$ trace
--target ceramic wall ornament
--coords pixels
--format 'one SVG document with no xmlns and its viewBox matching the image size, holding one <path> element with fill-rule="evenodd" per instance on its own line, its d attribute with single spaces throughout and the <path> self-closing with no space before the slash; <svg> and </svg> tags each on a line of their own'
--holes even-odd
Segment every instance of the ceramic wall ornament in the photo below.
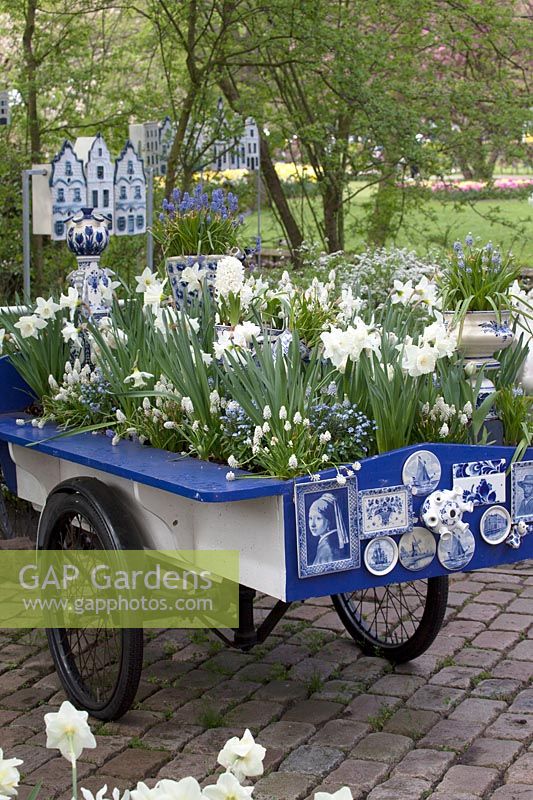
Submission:
<svg viewBox="0 0 533 800">
<path fill-rule="evenodd" d="M 511 478 L 512 491 L 511 504 L 511 513 L 513 521 L 517 523 L 521 521 L 525 523 L 533 523 L 533 461 L 521 462 L 516 462 L 512 465 Z"/>
<path fill-rule="evenodd" d="M 354 475 L 341 487 L 336 480 L 311 481 L 295 484 L 296 526 L 298 562 L 298 573 L 300 578 L 311 577 L 360 567 L 360 552 L 357 528 L 357 482 Z"/>
<path fill-rule="evenodd" d="M 438 535 L 446 534 L 457 531 L 465 531 L 470 526 L 461 520 L 464 512 L 473 512 L 474 504 L 470 501 L 464 501 L 461 489 L 435 491 L 425 499 L 421 509 L 421 518 L 425 526 Z"/>
<path fill-rule="evenodd" d="M 402 533 L 413 528 L 412 495 L 410 489 L 405 486 L 387 487 L 364 490 L 359 493 L 359 531 L 362 539 L 370 538 L 383 533 L 391 535 Z"/>
<path fill-rule="evenodd" d="M 376 576 L 384 576 L 393 570 L 399 560 L 398 547 L 395 541 L 389 536 L 377 536 L 368 542 L 364 554 L 364 562 L 367 569 L 370 573 Z"/>
<path fill-rule="evenodd" d="M 481 460 L 474 462 L 459 463 L 453 465 L 453 488 L 462 491 L 464 501 L 471 502 L 476 506 L 494 503 L 506 503 L 506 459 Z"/>
<path fill-rule="evenodd" d="M 402 566 L 411 571 L 417 571 L 426 568 L 435 557 L 436 549 L 436 541 L 434 536 L 428 529 L 421 527 L 414 527 L 412 531 L 404 533 L 399 542 L 399 559 Z"/>
<path fill-rule="evenodd" d="M 475 551 L 475 539 L 467 524 L 464 529 L 457 528 L 453 531 L 447 531 L 441 535 L 438 543 L 437 550 L 438 558 L 443 567 L 451 571 L 457 571 L 465 568 L 471 560 Z"/>
<path fill-rule="evenodd" d="M 402 475 L 402 480 L 405 485 L 410 487 L 411 491 L 414 496 L 424 496 L 436 489 L 441 477 L 441 466 L 438 458 L 429 451 L 421 450 L 410 455 L 403 466 Z"/>
<path fill-rule="evenodd" d="M 497 545 L 505 541 L 510 533 L 512 524 L 511 517 L 507 509 L 503 506 L 497 505 L 486 510 L 481 518 L 479 528 L 481 537 L 490 545 Z"/>
</svg>

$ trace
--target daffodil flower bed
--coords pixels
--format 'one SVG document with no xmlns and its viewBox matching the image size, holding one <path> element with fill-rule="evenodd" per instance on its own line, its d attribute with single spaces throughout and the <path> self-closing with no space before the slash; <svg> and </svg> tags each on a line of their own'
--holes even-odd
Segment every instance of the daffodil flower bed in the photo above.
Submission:
<svg viewBox="0 0 533 800">
<path fill-rule="evenodd" d="M 316 476 L 323 469 L 355 464 L 369 455 L 424 441 L 477 443 L 488 403 L 476 404 L 483 374 L 474 382 L 465 374 L 455 333 L 448 330 L 442 318 L 438 286 L 423 275 L 417 282 L 395 280 L 386 301 L 373 309 L 348 286 L 337 286 L 334 270 L 325 283 L 315 279 L 307 289 L 295 286 L 287 272 L 275 287 L 245 270 L 239 259 L 225 257 L 212 287 L 198 265 L 182 278 L 185 292 L 184 307 L 176 310 L 164 280 L 146 270 L 136 278 L 136 290 L 111 304 L 108 316 L 94 321 L 82 310 L 75 288 L 55 299 L 39 298 L 32 314 L 26 310 L 16 322 L 11 316 L 0 321 L 3 346 L 43 407 L 32 423 L 41 426 L 51 422 L 68 431 L 103 431 L 115 447 L 126 438 L 148 445 L 229 465 L 227 480 L 235 478 L 237 468 L 274 477 Z"/>
<path fill-rule="evenodd" d="M 225 769 L 218 777 L 216 782 L 202 788 L 195 778 L 187 777 L 180 780 L 162 779 L 151 788 L 141 781 L 134 789 L 121 792 L 116 788 L 109 790 L 113 800 L 181 800 L 246 800 L 253 795 L 254 787 L 242 784 L 249 779 L 261 776 L 264 770 L 263 765 L 266 749 L 255 741 L 248 728 L 242 737 L 233 737 L 228 740 L 218 755 L 217 763 Z M 59 750 L 62 756 L 68 760 L 72 769 L 72 799 L 78 799 L 77 762 L 85 748 L 94 749 L 97 743 L 88 723 L 88 712 L 78 710 L 68 701 L 64 701 L 58 712 L 44 714 L 47 736 L 46 747 Z M 0 748 L 0 798 L 4 800 L 17 796 L 20 779 L 19 767 L 24 763 L 22 759 L 13 758 L 5 759 Z M 315 792 L 315 800 L 352 800 L 351 790 L 346 786 L 333 793 Z M 95 794 L 80 786 L 84 800 L 105 800 L 109 788 L 105 785 Z M 29 800 L 36 800 L 41 786 L 37 785 L 29 795 Z"/>
</svg>

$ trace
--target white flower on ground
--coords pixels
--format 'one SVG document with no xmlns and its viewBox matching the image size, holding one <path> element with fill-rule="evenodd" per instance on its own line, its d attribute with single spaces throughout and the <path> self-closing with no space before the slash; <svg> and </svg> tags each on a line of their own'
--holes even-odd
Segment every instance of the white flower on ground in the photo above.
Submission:
<svg viewBox="0 0 533 800">
<path fill-rule="evenodd" d="M 298 461 L 296 456 L 294 454 L 290 456 L 288 463 L 289 468 L 292 469 L 296 469 L 298 465 Z"/>
<path fill-rule="evenodd" d="M 38 297 L 36 300 L 36 306 L 34 313 L 44 319 L 48 320 L 54 318 L 56 313 L 60 309 L 60 305 L 55 303 L 51 296 L 47 301 L 42 297 Z"/>
<path fill-rule="evenodd" d="M 233 471 L 228 471 L 225 476 L 225 478 L 227 481 L 231 481 L 235 480 L 235 475 Z"/>
<path fill-rule="evenodd" d="M 87 711 L 79 711 L 68 701 L 64 701 L 57 713 L 48 713 L 44 715 L 47 737 L 46 748 L 58 748 L 63 756 L 72 763 L 80 756 L 84 748 L 96 748 L 96 741 L 87 722 L 88 715 Z"/>
<path fill-rule="evenodd" d="M 3 751 L 0 747 L 0 797 L 11 797 L 17 795 L 17 787 L 20 779 L 20 775 L 17 767 L 24 762 L 20 759 L 14 758 L 8 759 L 4 759 L 3 755 Z"/>
<path fill-rule="evenodd" d="M 74 313 L 80 302 L 78 290 L 74 287 L 69 287 L 67 295 L 61 294 L 59 304 L 61 309 L 68 308 L 70 312 L 70 318 L 73 319 Z"/>
<path fill-rule="evenodd" d="M 90 791 L 80 786 L 84 800 L 108 800 L 105 796 L 107 792 L 107 784 L 105 784 L 95 795 Z M 112 800 L 130 800 L 130 791 L 126 789 L 122 795 L 119 788 L 114 788 L 111 793 Z"/>
<path fill-rule="evenodd" d="M 242 262 L 238 259 L 232 256 L 226 256 L 217 263 L 215 282 L 215 288 L 217 296 L 224 298 L 228 297 L 230 293 L 237 295 L 242 289 L 244 282 L 244 268 Z"/>
<path fill-rule="evenodd" d="M 23 426 L 26 424 L 26 420 L 22 418 L 17 418 L 16 421 L 16 425 L 19 426 Z"/>
<path fill-rule="evenodd" d="M 154 375 L 150 373 L 142 371 L 135 367 L 132 373 L 124 379 L 124 383 L 132 383 L 134 388 L 143 388 L 146 384 L 146 379 L 154 378 Z"/>
<path fill-rule="evenodd" d="M 156 786 L 158 800 L 202 800 L 202 791 L 198 782 L 192 777 L 187 777 L 178 781 L 168 779 L 164 779 L 158 782 Z"/>
<path fill-rule="evenodd" d="M 211 785 L 204 788 L 203 795 L 208 800 L 247 800 L 251 797 L 254 787 L 242 787 L 235 776 L 229 772 L 225 772 L 219 777 L 216 785 Z"/>
<path fill-rule="evenodd" d="M 352 793 L 349 787 L 345 786 L 333 793 L 323 792 L 316 792 L 314 796 L 314 800 L 353 800 Z"/>
<path fill-rule="evenodd" d="M 81 346 L 81 340 L 79 334 L 79 329 L 71 322 L 65 322 L 61 332 L 65 343 L 71 341 L 77 346 Z"/>
<path fill-rule="evenodd" d="M 228 740 L 218 755 L 218 763 L 234 774 L 238 781 L 248 778 L 263 774 L 263 761 L 266 751 L 262 745 L 256 743 L 254 738 L 247 727 L 241 739 L 235 736 Z"/>
<path fill-rule="evenodd" d="M 137 283 L 136 292 L 141 293 L 146 293 L 154 284 L 159 282 L 159 279 L 157 273 L 152 272 L 148 266 L 143 271 L 141 275 L 135 276 L 135 280 Z"/>
<path fill-rule="evenodd" d="M 34 315 L 22 315 L 13 327 L 19 328 L 22 338 L 28 338 L 32 337 L 37 339 L 39 335 L 39 331 L 47 326 L 47 322 L 43 319 L 34 314 Z"/>
<path fill-rule="evenodd" d="M 198 262 L 197 262 L 191 266 L 188 266 L 181 272 L 180 279 L 183 284 L 187 286 L 188 291 L 192 292 L 201 290 L 203 281 L 207 275 L 207 271 L 201 268 Z"/>
<path fill-rule="evenodd" d="M 252 342 L 253 338 L 257 338 L 261 331 L 260 327 L 249 321 L 245 321 L 244 323 L 236 325 L 233 334 L 233 340 L 236 345 L 244 348 Z"/>
</svg>

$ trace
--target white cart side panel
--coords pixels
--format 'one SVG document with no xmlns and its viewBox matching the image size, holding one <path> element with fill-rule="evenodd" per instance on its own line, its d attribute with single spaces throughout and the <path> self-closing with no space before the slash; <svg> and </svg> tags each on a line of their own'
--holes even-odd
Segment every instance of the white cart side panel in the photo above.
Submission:
<svg viewBox="0 0 533 800">
<path fill-rule="evenodd" d="M 143 533 L 144 546 L 149 549 L 236 550 L 240 553 L 240 583 L 279 599 L 285 599 L 286 572 L 283 515 L 283 498 L 275 496 L 224 503 L 203 503 L 187 499 L 162 490 L 16 445 L 10 445 L 10 454 L 16 464 L 18 495 L 42 509 L 50 492 L 62 481 L 75 477 L 94 477 L 116 490 L 135 516 Z"/>
</svg>

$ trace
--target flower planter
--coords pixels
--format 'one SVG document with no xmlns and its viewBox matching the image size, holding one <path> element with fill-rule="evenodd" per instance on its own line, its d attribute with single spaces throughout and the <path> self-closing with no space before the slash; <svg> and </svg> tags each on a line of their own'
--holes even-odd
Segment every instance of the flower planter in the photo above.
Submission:
<svg viewBox="0 0 533 800">
<path fill-rule="evenodd" d="M 494 311 L 469 311 L 458 325 L 459 329 L 459 347 L 467 359 L 483 360 L 490 361 L 497 351 L 505 349 L 511 345 L 514 336 L 509 324 L 511 320 L 511 315 L 509 311 L 502 311 L 498 317 Z M 447 312 L 443 315 L 448 326 L 456 327 L 453 322 L 454 312 Z"/>
<path fill-rule="evenodd" d="M 192 297 L 197 295 L 197 290 L 186 290 L 186 283 L 182 278 L 183 273 L 188 267 L 193 269 L 198 265 L 199 269 L 206 271 L 207 286 L 212 286 L 215 279 L 218 261 L 224 257 L 223 254 L 197 255 L 186 255 L 170 257 L 166 259 L 166 269 L 176 306 L 180 309 L 183 305 L 185 295 Z"/>
</svg>

